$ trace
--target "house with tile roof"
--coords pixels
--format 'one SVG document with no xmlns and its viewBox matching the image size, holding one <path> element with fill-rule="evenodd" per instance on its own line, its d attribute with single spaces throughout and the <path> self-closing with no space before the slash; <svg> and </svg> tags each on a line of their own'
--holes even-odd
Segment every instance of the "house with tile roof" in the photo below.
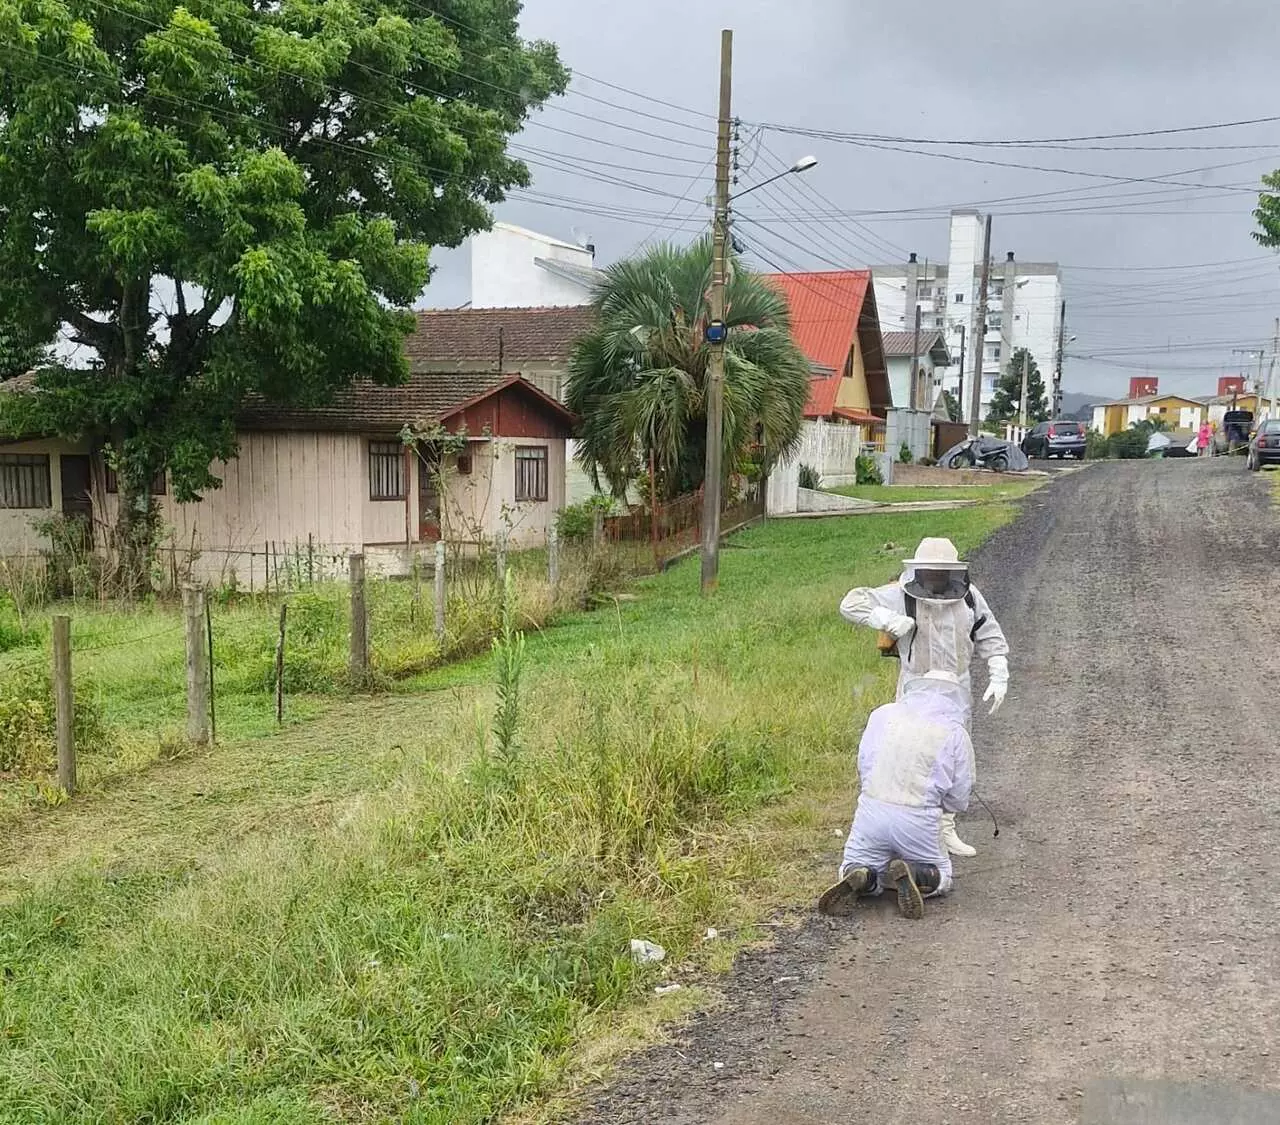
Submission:
<svg viewBox="0 0 1280 1125">
<path fill-rule="evenodd" d="M 559 401 L 519 374 L 494 370 L 435 372 L 414 371 L 405 385 L 390 387 L 363 381 L 341 391 L 323 406 L 307 407 L 248 402 L 237 419 L 239 451 L 235 459 L 212 466 L 222 485 L 194 503 L 177 504 L 162 477 L 152 487 L 166 537 L 171 574 L 210 582 L 260 588 L 279 579 L 279 568 L 304 565 L 314 573 L 345 570 L 348 553 L 364 552 L 371 573 L 409 573 L 416 555 L 432 551 L 440 538 L 465 545 L 502 537 L 513 547 L 541 545 L 565 500 L 567 443 L 577 421 Z M 0 557 L 33 554 L 50 546 L 39 526 L 56 515 L 81 521 L 99 543 L 115 520 L 119 499 L 100 445 L 91 436 L 77 442 L 23 435 L 21 440 L 0 441 Z M 41 393 L 31 379 L 0 383 L 0 393 Z M 412 444 L 401 439 L 407 428 L 430 436 Z"/>
<path fill-rule="evenodd" d="M 918 337 L 914 331 L 883 332 L 883 348 L 894 407 L 928 411 L 933 411 L 942 390 L 941 384 L 943 373 L 951 364 L 951 356 L 942 330 L 932 329 L 921 331 Z M 917 360 L 914 387 L 911 372 L 913 354 Z"/>
<path fill-rule="evenodd" d="M 870 271 L 769 274 L 767 278 L 785 294 L 791 311 L 793 337 L 810 362 L 814 373 L 804 418 L 859 427 L 865 441 L 883 433 L 885 414 L 894 404 L 884 353 Z"/>
</svg>

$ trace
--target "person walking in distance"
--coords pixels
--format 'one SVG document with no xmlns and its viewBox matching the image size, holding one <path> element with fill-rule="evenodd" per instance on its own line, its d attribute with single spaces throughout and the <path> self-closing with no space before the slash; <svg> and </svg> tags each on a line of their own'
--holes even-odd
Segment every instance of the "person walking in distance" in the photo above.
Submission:
<svg viewBox="0 0 1280 1125">
<path fill-rule="evenodd" d="M 1199 456 L 1203 457 L 1212 456 L 1212 451 L 1213 431 L 1210 423 L 1206 420 L 1200 425 L 1197 436 L 1197 445 Z"/>
<path fill-rule="evenodd" d="M 837 882 L 819 898 L 819 912 L 833 916 L 849 916 L 860 897 L 896 889 L 899 909 L 906 917 L 917 919 L 924 914 L 924 898 L 947 893 L 952 883 L 952 863 L 941 839 L 941 817 L 967 809 L 974 777 L 973 746 L 964 720 L 969 701 L 955 674 L 943 671 L 929 671 L 904 683 L 899 700 L 872 711 L 859 744 L 858 763 L 861 786 L 851 829 L 846 843 Z"/>
<path fill-rule="evenodd" d="M 1009 682 L 1008 643 L 1000 626 L 981 592 L 970 580 L 968 565 L 960 560 L 955 545 L 946 538 L 923 538 L 913 558 L 905 560 L 902 576 L 891 585 L 851 589 L 841 602 L 840 612 L 846 621 L 879 630 L 900 660 L 898 699 L 902 698 L 904 684 L 933 670 L 955 675 L 963 700 L 963 721 L 967 730 L 971 730 L 972 712 L 971 666 L 976 658 L 987 663 L 988 685 L 982 701 L 991 703 L 990 714 L 997 712 L 1006 697 Z M 942 840 L 949 854 L 969 857 L 977 851 L 959 838 L 955 825 L 955 811 L 944 811 L 941 817 Z"/>
</svg>

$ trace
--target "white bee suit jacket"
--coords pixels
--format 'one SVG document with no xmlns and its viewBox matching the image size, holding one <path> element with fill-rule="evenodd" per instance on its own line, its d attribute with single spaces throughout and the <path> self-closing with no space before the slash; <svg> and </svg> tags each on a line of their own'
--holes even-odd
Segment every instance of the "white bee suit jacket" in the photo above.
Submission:
<svg viewBox="0 0 1280 1125">
<path fill-rule="evenodd" d="M 969 721 L 972 707 L 971 665 L 975 659 L 987 662 L 993 678 L 1008 680 L 1007 658 L 1009 647 L 1003 631 L 979 589 L 971 584 L 973 609 L 963 600 L 940 602 L 916 599 L 915 631 L 899 640 L 900 671 L 897 695 L 901 699 L 904 683 L 929 671 L 948 672 L 956 677 L 967 701 L 966 725 Z M 892 619 L 907 615 L 905 586 L 914 576 L 908 569 L 898 582 L 879 587 L 854 588 L 841 601 L 840 614 L 848 622 L 884 631 Z"/>
</svg>

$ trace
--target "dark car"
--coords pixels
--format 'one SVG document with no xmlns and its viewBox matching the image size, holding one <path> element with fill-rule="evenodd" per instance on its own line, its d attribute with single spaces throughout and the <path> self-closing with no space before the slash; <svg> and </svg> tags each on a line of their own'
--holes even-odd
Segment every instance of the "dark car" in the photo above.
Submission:
<svg viewBox="0 0 1280 1125">
<path fill-rule="evenodd" d="M 1256 432 L 1250 443 L 1246 461 L 1247 468 L 1252 471 L 1256 471 L 1269 464 L 1280 464 L 1280 419 L 1267 419 L 1260 423 Z"/>
<path fill-rule="evenodd" d="M 1028 432 L 1021 442 L 1021 448 L 1028 457 L 1050 458 L 1054 456 L 1084 459 L 1087 445 L 1085 427 L 1079 422 L 1071 419 L 1039 423 Z"/>
</svg>

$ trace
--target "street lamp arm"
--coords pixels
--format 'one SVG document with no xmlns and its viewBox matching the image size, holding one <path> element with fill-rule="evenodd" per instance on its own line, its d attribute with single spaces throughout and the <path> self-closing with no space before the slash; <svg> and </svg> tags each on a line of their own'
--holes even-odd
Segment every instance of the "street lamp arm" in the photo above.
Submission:
<svg viewBox="0 0 1280 1125">
<path fill-rule="evenodd" d="M 789 175 L 802 173 L 814 167 L 818 162 L 815 156 L 806 156 L 797 161 L 789 168 L 752 186 L 731 195 L 730 199 L 735 200 Z"/>
</svg>

